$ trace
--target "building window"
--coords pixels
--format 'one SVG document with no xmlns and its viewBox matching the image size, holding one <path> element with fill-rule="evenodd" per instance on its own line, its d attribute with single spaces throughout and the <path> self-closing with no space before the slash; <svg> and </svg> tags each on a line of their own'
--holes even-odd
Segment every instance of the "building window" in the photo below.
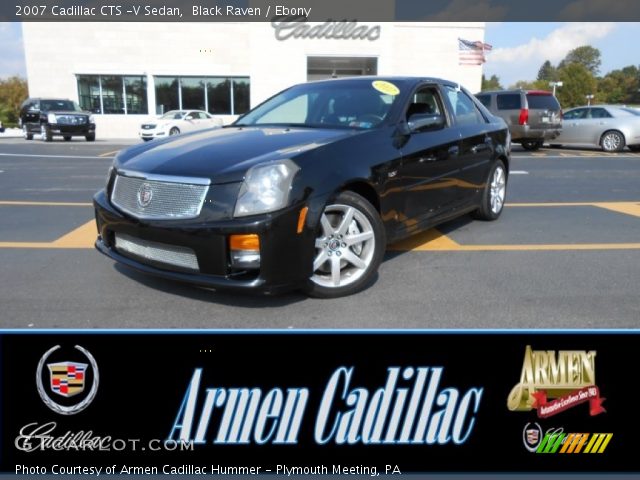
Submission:
<svg viewBox="0 0 640 480">
<path fill-rule="evenodd" d="M 148 114 L 148 105 L 146 91 L 146 76 L 87 75 L 77 75 L 79 101 L 81 108 L 95 113 L 116 114 Z"/>
<path fill-rule="evenodd" d="M 92 76 L 86 75 L 84 76 L 78 76 L 78 82 L 79 102 L 80 106 L 83 110 L 90 111 L 94 113 L 101 113 L 100 90 L 100 82 L 98 76 Z"/>
<path fill-rule="evenodd" d="M 248 77 L 229 78 L 225 77 L 165 77 L 160 76 L 154 77 L 156 96 L 156 114 L 162 114 L 170 110 L 189 109 L 205 110 L 210 113 L 221 115 L 232 114 L 236 115 L 246 113 L 250 107 L 250 82 Z"/>
</svg>

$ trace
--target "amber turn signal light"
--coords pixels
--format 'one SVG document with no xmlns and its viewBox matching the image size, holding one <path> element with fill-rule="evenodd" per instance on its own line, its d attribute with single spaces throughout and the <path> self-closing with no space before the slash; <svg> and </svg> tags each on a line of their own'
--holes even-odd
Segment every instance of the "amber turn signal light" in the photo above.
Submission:
<svg viewBox="0 0 640 480">
<path fill-rule="evenodd" d="M 237 250 L 260 251 L 260 243 L 259 236 L 255 234 L 246 234 L 242 235 L 231 235 L 229 238 L 230 250 Z"/>
</svg>

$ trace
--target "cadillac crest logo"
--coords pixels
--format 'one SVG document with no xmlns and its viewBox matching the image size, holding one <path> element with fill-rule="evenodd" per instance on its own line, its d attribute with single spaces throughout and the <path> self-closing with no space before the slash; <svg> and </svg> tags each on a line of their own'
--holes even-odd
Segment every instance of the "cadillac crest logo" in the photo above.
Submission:
<svg viewBox="0 0 640 480">
<path fill-rule="evenodd" d="M 153 195 L 153 190 L 151 184 L 144 182 L 139 188 L 137 194 L 137 201 L 140 207 L 144 208 L 148 206 L 151 202 Z"/>
<path fill-rule="evenodd" d="M 99 382 L 99 373 L 97 363 L 89 351 L 78 345 L 74 347 L 86 357 L 89 363 L 84 363 L 68 361 L 50 363 L 46 363 L 51 354 L 60 349 L 60 345 L 56 345 L 47 351 L 41 358 L 38 364 L 36 375 L 36 383 L 38 392 L 42 400 L 51 410 L 63 415 L 73 415 L 83 410 L 92 402 L 96 395 Z M 90 392 L 76 404 L 68 404 L 62 400 L 56 401 L 58 397 L 68 399 L 84 393 L 87 386 Z M 43 380 L 43 371 L 46 364 L 49 375 L 48 388 L 45 388 Z M 87 381 L 87 376 L 90 372 L 92 378 L 90 386 Z"/>
</svg>

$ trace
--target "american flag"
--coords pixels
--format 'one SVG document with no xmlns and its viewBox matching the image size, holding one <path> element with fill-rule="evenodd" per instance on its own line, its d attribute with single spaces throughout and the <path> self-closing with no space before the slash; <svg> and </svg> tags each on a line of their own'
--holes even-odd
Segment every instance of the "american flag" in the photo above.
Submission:
<svg viewBox="0 0 640 480">
<path fill-rule="evenodd" d="M 459 65 L 480 65 L 486 62 L 485 52 L 491 51 L 492 47 L 491 45 L 480 41 L 471 41 L 458 38 L 459 54 Z"/>
</svg>

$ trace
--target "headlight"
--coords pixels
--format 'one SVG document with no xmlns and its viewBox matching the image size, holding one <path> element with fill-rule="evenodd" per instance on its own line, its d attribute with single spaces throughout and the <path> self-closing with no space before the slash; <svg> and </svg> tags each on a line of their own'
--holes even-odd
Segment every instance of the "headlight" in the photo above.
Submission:
<svg viewBox="0 0 640 480">
<path fill-rule="evenodd" d="M 270 212 L 283 208 L 287 205 L 289 194 L 294 176 L 300 168 L 290 160 L 286 159 L 274 163 L 257 165 L 249 169 L 240 190 L 236 204 L 234 216 L 238 217 Z"/>
<path fill-rule="evenodd" d="M 49 113 L 47 117 L 48 124 L 49 123 L 54 124 L 57 122 L 56 117 L 57 116 L 53 113 Z"/>
<path fill-rule="evenodd" d="M 95 123 L 95 119 L 94 115 L 89 115 L 88 120 L 89 123 Z"/>
</svg>

